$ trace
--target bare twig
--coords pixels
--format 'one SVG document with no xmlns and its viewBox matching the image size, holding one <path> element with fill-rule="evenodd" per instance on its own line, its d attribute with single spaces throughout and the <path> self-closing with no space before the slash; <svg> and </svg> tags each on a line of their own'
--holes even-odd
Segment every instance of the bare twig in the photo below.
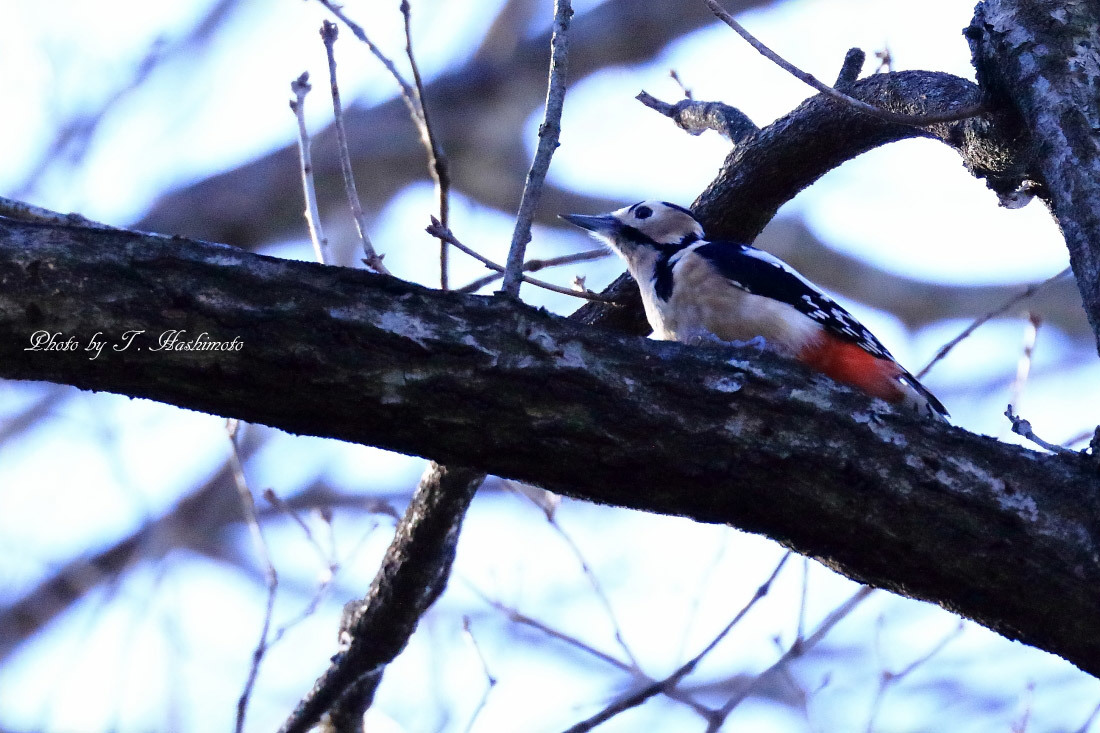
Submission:
<svg viewBox="0 0 1100 733">
<path fill-rule="evenodd" d="M 310 528 L 295 509 L 289 505 L 271 489 L 267 488 L 263 492 L 264 499 L 276 509 L 287 516 L 299 526 L 307 540 L 317 552 L 320 559 L 333 571 L 337 565 L 335 555 L 321 546 Z"/>
<path fill-rule="evenodd" d="M 342 7 L 328 0 L 317 0 L 336 17 L 345 24 L 357 39 L 364 43 L 375 57 L 380 61 L 400 87 L 402 97 L 414 120 L 418 120 L 421 116 L 416 91 L 410 83 L 403 77 L 394 64 L 371 40 L 366 34 L 363 28 L 350 19 L 343 11 Z"/>
<path fill-rule="evenodd" d="M 1009 404 L 1004 414 L 1010 421 L 1012 425 L 1012 432 L 1023 437 L 1028 440 L 1051 452 L 1068 455 L 1077 455 L 1077 452 L 1059 445 L 1047 442 L 1035 434 L 1029 421 L 1015 414 L 1013 410 L 1013 405 Z"/>
<path fill-rule="evenodd" d="M 796 643 L 801 643 L 805 637 L 805 630 L 806 612 L 808 591 L 809 569 L 810 571 L 809 558 L 802 558 L 802 577 L 799 608 L 796 630 Z"/>
<path fill-rule="evenodd" d="M 41 148 L 41 154 L 27 168 L 29 175 L 9 189 L 15 197 L 23 197 L 38 189 L 45 175 L 62 164 L 72 172 L 84 161 L 105 120 L 116 110 L 125 109 L 123 102 L 146 83 L 157 71 L 169 62 L 202 50 L 230 16 L 243 4 L 240 0 L 218 0 L 210 4 L 207 12 L 182 35 L 173 38 L 166 34 L 155 37 L 143 56 L 126 79 L 95 103 L 93 108 L 78 112 L 55 126 L 52 140 Z M 105 75 L 101 83 L 114 84 L 113 75 Z"/>
<path fill-rule="evenodd" d="M 463 616 L 463 632 L 478 659 L 486 679 L 486 688 L 478 704 L 475 708 L 466 727 L 466 733 L 470 733 L 478 717 L 484 708 L 492 691 L 497 683 L 497 679 L 492 674 L 481 648 L 472 632 L 469 616 Z"/>
<path fill-rule="evenodd" d="M 506 616 L 509 621 L 533 628 L 550 637 L 559 640 L 596 658 L 609 665 L 629 674 L 634 674 L 639 671 L 632 668 L 629 664 L 606 652 L 602 651 L 571 635 L 561 631 L 500 602 L 492 598 L 468 581 L 464 581 L 467 586 L 486 603 Z"/>
<path fill-rule="evenodd" d="M 586 557 L 570 534 L 560 525 L 554 512 L 544 510 L 544 515 L 548 523 L 567 545 L 581 567 L 582 571 L 604 609 L 606 615 L 611 624 L 615 639 L 629 661 L 633 669 L 638 670 L 640 666 L 633 652 L 626 642 L 612 605 L 597 576 L 588 563 Z M 526 493 L 514 488 L 514 482 L 504 482 L 516 493 L 533 501 L 530 496 Z"/>
<path fill-rule="evenodd" d="M 1011 733 L 1026 733 L 1030 720 L 1034 700 L 1035 682 L 1030 680 L 1025 689 L 1025 694 L 1023 697 L 1023 708 L 1020 719 L 1012 724 L 1010 729 Z"/>
<path fill-rule="evenodd" d="M 893 672 L 884 669 L 880 676 L 880 682 L 872 706 L 871 712 L 866 729 L 868 733 L 872 733 L 883 700 L 888 690 L 939 653 L 965 630 L 965 623 L 960 620 L 954 629 L 947 634 L 928 651 L 897 672 Z"/>
<path fill-rule="evenodd" d="M 514 297 L 518 297 L 521 283 L 524 279 L 522 272 L 526 246 L 531 238 L 531 225 L 550 161 L 557 146 L 560 133 L 560 123 L 566 88 L 566 78 L 568 63 L 568 30 L 573 11 L 569 0 L 555 0 L 555 12 L 551 44 L 551 57 L 544 119 L 539 129 L 539 142 L 524 187 L 506 265 L 502 291 Z"/>
<path fill-rule="evenodd" d="M 874 73 L 887 72 L 893 72 L 893 59 L 892 54 L 888 46 L 884 46 L 884 48 L 874 53 L 875 58 L 879 61 L 879 65 L 876 69 Z"/>
<path fill-rule="evenodd" d="M 438 238 L 445 238 L 448 243 L 468 255 L 476 259 L 488 268 L 500 273 L 504 273 L 506 269 L 488 259 L 462 243 L 433 216 L 432 223 L 426 230 L 429 234 Z M 559 286 L 528 276 L 523 276 L 523 281 L 547 290 L 588 300 L 614 304 L 613 300 L 588 290 L 581 291 L 573 290 Z"/>
<path fill-rule="evenodd" d="M 1018 294 L 1009 299 L 997 308 L 976 319 L 957 336 L 944 344 L 931 360 L 920 371 L 917 375 L 917 379 L 923 379 L 933 367 L 961 342 L 970 336 L 975 330 L 989 321 L 1003 314 L 1022 301 L 1034 295 L 1049 285 L 1071 273 L 1071 268 L 1067 268 L 1040 283 L 1030 285 Z"/>
<path fill-rule="evenodd" d="M 1092 712 L 1084 722 L 1074 733 L 1089 733 L 1092 727 L 1092 725 L 1100 715 L 1100 704 L 1099 702 Z"/>
<path fill-rule="evenodd" d="M 534 272 L 544 269 L 580 262 L 600 259 L 611 255 L 610 250 L 603 248 L 596 248 L 576 253 L 550 258 L 528 259 L 524 265 L 524 272 Z M 494 272 L 457 289 L 457 292 L 472 293 L 502 277 L 502 272 Z"/>
<path fill-rule="evenodd" d="M 669 77 L 679 86 L 685 98 L 691 101 L 694 97 L 692 92 L 685 84 L 675 69 L 669 69 Z"/>
<path fill-rule="evenodd" d="M 505 615 L 511 621 L 532 628 L 571 647 L 583 652 L 631 676 L 643 684 L 653 684 L 655 681 L 639 669 L 633 668 L 627 663 L 571 635 L 561 631 L 487 596 L 484 592 L 466 581 L 467 586 L 486 603 Z M 663 691 L 665 696 L 689 706 L 700 716 L 708 719 L 715 712 L 698 702 L 681 690 L 671 688 Z"/>
<path fill-rule="evenodd" d="M 683 678 L 692 672 L 695 668 L 729 633 L 752 608 L 760 600 L 767 595 L 773 582 L 790 556 L 789 550 L 783 556 L 769 577 L 756 591 L 746 604 L 711 642 L 692 659 L 683 665 L 672 674 L 663 680 L 655 682 L 605 708 L 593 716 L 568 729 L 565 733 L 583 733 L 592 729 L 620 713 L 642 704 L 655 695 L 675 688 Z"/>
<path fill-rule="evenodd" d="M 1042 319 L 1034 313 L 1028 312 L 1023 343 L 1023 349 L 1017 364 L 1016 374 L 1010 391 L 1010 403 L 1018 406 L 1031 371 L 1034 350 L 1036 345 L 1038 332 Z"/>
<path fill-rule="evenodd" d="M 291 629 L 316 613 L 322 601 L 329 595 L 337 576 L 343 565 L 338 559 L 334 547 L 332 553 L 326 561 L 327 567 L 323 572 L 316 590 L 302 611 L 278 627 L 271 636 L 266 648 L 270 649 L 280 642 Z M 373 521 L 356 544 L 348 554 L 346 560 L 354 558 L 370 536 L 379 526 L 379 521 Z M 292 507 L 283 503 L 287 511 L 294 512 L 293 516 L 300 522 Z M 312 542 L 312 534 L 307 531 Z"/>
<path fill-rule="evenodd" d="M 699 135 L 708 130 L 714 130 L 734 144 L 739 145 L 745 142 L 760 130 L 743 112 L 736 108 L 719 102 L 704 102 L 687 99 L 671 104 L 661 101 L 643 90 L 635 98 L 646 106 L 673 120 L 677 126 L 692 135 Z"/>
<path fill-rule="evenodd" d="M 1069 447 L 1083 443 L 1087 441 L 1100 440 L 1100 427 L 1094 427 L 1085 430 L 1075 435 L 1063 443 L 1064 446 Z"/>
<path fill-rule="evenodd" d="M 422 476 L 366 597 L 346 604 L 341 635 L 346 634 L 346 645 L 283 724 L 281 733 L 307 733 L 325 713 L 341 719 L 353 719 L 369 706 L 386 667 L 404 648 L 423 615 L 445 589 L 455 554 L 462 521 L 471 500 L 484 475 L 473 469 L 431 463 Z"/>
<path fill-rule="evenodd" d="M 413 50 L 411 32 L 411 9 L 407 0 L 402 1 L 400 8 L 403 15 L 406 40 L 406 52 L 413 74 L 413 84 L 406 80 L 393 63 L 367 35 L 361 26 L 350 19 L 343 11 L 342 7 L 328 0 L 318 0 L 328 9 L 360 40 L 383 65 L 399 86 L 402 98 L 419 133 L 428 156 L 429 174 L 435 186 L 439 205 L 439 218 L 446 226 L 449 222 L 449 202 L 450 178 L 448 162 L 431 124 L 426 105 L 423 82 Z M 449 288 L 447 242 L 440 239 L 440 287 L 445 290 Z"/>
<path fill-rule="evenodd" d="M 985 110 L 980 103 L 947 112 L 922 115 L 911 115 L 894 113 L 874 106 L 838 91 L 791 64 L 754 37 L 718 4 L 717 0 L 702 0 L 712 12 L 761 54 L 800 80 L 829 97 L 870 115 L 888 122 L 919 127 L 940 123 L 961 120 L 981 114 Z"/>
<path fill-rule="evenodd" d="M 237 420 L 227 420 L 226 427 L 231 446 L 230 463 L 241 506 L 242 513 L 248 526 L 254 547 L 263 568 L 267 587 L 267 599 L 260 639 L 254 652 L 245 686 L 238 700 L 236 724 L 236 733 L 242 733 L 248 704 L 259 671 L 259 667 L 267 648 L 278 584 L 278 577 L 271 558 L 270 553 L 257 518 L 254 499 L 246 479 L 236 440 L 239 424 Z"/>
<path fill-rule="evenodd" d="M 865 54 L 860 48 L 851 48 L 847 52 L 837 79 L 833 87 L 839 90 L 846 89 L 858 79 L 865 61 Z"/>
<path fill-rule="evenodd" d="M 334 44 L 338 35 L 338 26 L 328 21 L 324 21 L 321 30 L 321 34 L 327 53 L 334 113 L 334 124 L 336 129 L 340 160 L 349 204 L 360 238 L 365 255 L 364 262 L 372 269 L 382 274 L 390 274 L 379 255 L 375 251 L 368 234 L 365 215 L 362 208 L 356 188 L 343 118 L 343 112 L 336 75 L 336 63 L 334 53 Z"/>
<path fill-rule="evenodd" d="M 834 626 L 845 618 L 864 600 L 876 590 L 869 586 L 862 586 L 847 600 L 831 612 L 814 631 L 811 635 L 801 641 L 797 640 L 791 646 L 773 665 L 759 674 L 737 694 L 730 698 L 714 715 L 709 722 L 706 733 L 717 733 L 725 720 L 733 710 L 751 694 L 762 681 L 781 670 L 792 661 L 802 656 L 816 646 L 831 630 Z"/>
<path fill-rule="evenodd" d="M 687 611 L 685 620 L 681 626 L 681 634 L 675 658 L 678 662 L 684 658 L 689 637 L 700 610 L 704 590 L 712 585 L 712 578 L 728 548 L 732 530 L 726 527 L 722 534 L 722 539 L 713 557 L 700 577 L 695 591 L 691 596 L 691 601 Z"/>
<path fill-rule="evenodd" d="M 77 226 L 98 229 L 113 230 L 118 228 L 88 219 L 82 215 L 74 212 L 65 214 L 17 200 L 0 197 L 0 217 L 4 217 L 24 221 L 71 226 Z"/>
<path fill-rule="evenodd" d="M 297 119 L 299 135 L 299 154 L 304 195 L 306 204 L 305 215 L 316 258 L 322 264 L 326 263 L 328 244 L 322 232 L 319 210 L 314 182 L 314 175 L 310 145 L 311 141 L 306 127 L 304 111 L 305 98 L 311 90 L 308 72 L 304 72 L 290 85 L 295 97 L 289 104 Z"/>
<path fill-rule="evenodd" d="M 411 31 L 411 10 L 408 0 L 402 0 L 400 8 L 403 15 L 406 40 L 406 52 L 413 74 L 416 98 L 420 114 L 413 117 L 428 155 L 429 173 L 435 186 L 439 209 L 439 219 L 444 227 L 449 226 L 449 198 L 450 182 L 449 165 L 430 122 L 421 74 L 414 55 Z M 443 290 L 449 289 L 448 263 L 449 257 L 448 242 L 440 237 L 440 285 Z"/>
</svg>

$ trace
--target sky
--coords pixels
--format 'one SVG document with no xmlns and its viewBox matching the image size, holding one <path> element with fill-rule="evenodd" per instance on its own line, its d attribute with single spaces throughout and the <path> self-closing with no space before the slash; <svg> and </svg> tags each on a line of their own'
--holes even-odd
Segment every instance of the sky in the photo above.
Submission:
<svg viewBox="0 0 1100 733">
<path fill-rule="evenodd" d="M 464 730 L 475 715 L 474 731 L 560 730 L 597 710 L 628 685 L 625 676 L 534 630 L 518 628 L 481 599 L 484 594 L 622 658 L 612 621 L 571 548 L 575 543 L 605 594 L 631 651 L 650 675 L 666 674 L 711 639 L 779 563 L 783 551 L 769 540 L 718 527 L 565 500 L 555 529 L 533 504 L 508 489 L 479 494 L 466 521 L 451 586 L 388 672 L 373 712 L 378 731 Z M 66 731 L 222 730 L 230 728 L 261 621 L 266 592 L 248 536 L 240 529 L 240 557 L 226 563 L 181 550 L 128 572 L 120 583 L 99 588 L 0 666 L 0 729 Z M 25 194 L 32 203 L 120 225 L 137 218 L 163 192 L 295 140 L 288 85 L 304 68 L 324 79 L 324 52 L 315 34 L 325 11 L 315 2 L 244 0 L 207 49 L 180 55 L 112 107 L 78 167 L 52 166 Z M 0 426 L 40 400 L 50 400 L 47 420 L 0 443 L 0 601 L 16 597 L 79 551 L 103 548 L 165 511 L 230 457 L 224 419 L 141 400 L 32 383 L 0 382 Z M 950 644 L 883 695 L 874 730 L 1004 731 L 1027 716 L 1032 731 L 1077 730 L 1100 701 L 1100 684 L 1060 659 L 1001 637 L 931 606 L 877 591 L 827 636 L 821 653 L 790 668 L 807 700 L 801 708 L 754 698 L 730 716 L 727 731 L 842 731 L 867 729 L 883 669 L 900 670 L 950 636 Z M 910 140 L 872 152 L 831 173 L 788 204 L 780 214 L 802 217 L 828 245 L 893 271 L 934 283 L 1036 283 L 1067 266 L 1061 237 L 1040 203 L 1007 212 L 942 144 Z M 641 88 L 667 100 L 679 95 L 667 72 L 674 67 L 698 98 L 734 103 L 761 125 L 785 113 L 811 92 L 716 24 L 683 38 L 644 67 L 607 69 L 571 86 L 550 179 L 577 190 L 628 202 L 654 197 L 687 204 L 711 180 L 727 149 L 716 133 L 691 138 L 632 99 Z M 0 62 L 6 70 L 7 114 L 0 115 L 0 196 L 18 193 L 46 148 L 54 121 L 96 106 L 120 88 L 158 35 L 171 44 L 212 4 L 207 0 L 170 3 L 0 0 Z M 831 79 L 848 47 L 890 48 L 896 65 L 973 76 L 962 32 L 973 10 L 950 0 L 790 0 L 739 19 L 795 65 Z M 304 518 L 321 546 L 334 545 L 341 567 L 317 611 L 288 631 L 263 662 L 246 729 L 272 730 L 328 663 L 341 604 L 367 587 L 392 534 L 392 518 L 349 510 L 329 525 L 312 514 Z M 422 459 L 256 427 L 269 441 L 244 466 L 250 486 L 290 497 L 316 480 L 401 500 L 424 466 Z M 768 668 L 794 636 L 804 595 L 803 625 L 811 630 L 858 587 L 816 563 L 790 558 L 769 594 L 695 674 L 703 682 Z M 987 325 L 956 350 L 928 380 L 962 427 L 1012 440 L 1002 413 L 1026 329 L 1017 315 Z M 1041 436 L 1060 442 L 1088 427 L 1100 408 L 1095 347 L 1044 327 L 1021 406 Z M 432 241 L 421 231 L 435 202 L 430 184 L 408 187 L 373 217 L 372 238 L 398 276 L 430 284 Z M 429 79 L 465 57 L 492 17 L 484 3 L 420 0 L 413 3 L 420 66 Z M 318 551 L 297 524 L 280 515 L 263 526 L 282 584 L 275 615 L 276 627 L 298 616 L 324 582 L 334 555 Z M 912 333 L 889 314 L 845 303 L 905 364 L 917 368 L 967 323 L 946 321 Z M 512 219 L 455 194 L 453 219 L 486 256 L 502 261 Z M 344 98 L 369 105 L 394 95 L 392 80 L 348 40 L 341 70 Z M 659 699 L 606 725 L 602 730 L 703 730 L 698 717 L 683 706 Z M 346 7 L 396 58 L 403 48 L 396 2 L 347 2 Z M 592 246 L 581 234 L 537 227 L 530 254 L 558 254 Z M 564 285 L 580 272 L 596 290 L 623 270 L 609 259 L 553 274 Z M 577 304 L 567 297 L 525 288 L 524 300 L 566 314 Z M 303 223 L 302 236 L 267 250 L 285 257 L 311 257 Z M 484 275 L 481 265 L 454 255 L 456 282 Z M 308 111 L 313 130 L 328 124 L 330 113 L 316 96 Z M 477 709 L 487 683 L 481 657 L 498 682 Z M 532 151 L 540 113 L 526 122 Z"/>
</svg>

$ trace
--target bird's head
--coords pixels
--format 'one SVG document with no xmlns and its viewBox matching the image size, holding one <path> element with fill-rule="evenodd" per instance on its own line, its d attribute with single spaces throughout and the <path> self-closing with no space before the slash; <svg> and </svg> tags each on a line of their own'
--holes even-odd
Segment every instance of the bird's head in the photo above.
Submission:
<svg viewBox="0 0 1100 733">
<path fill-rule="evenodd" d="M 688 209 L 664 201 L 643 201 L 607 214 L 594 216 L 584 215 L 563 215 L 562 218 L 589 231 L 596 237 L 604 241 L 629 261 L 639 248 L 658 249 L 683 247 L 703 238 L 703 229 Z"/>
</svg>

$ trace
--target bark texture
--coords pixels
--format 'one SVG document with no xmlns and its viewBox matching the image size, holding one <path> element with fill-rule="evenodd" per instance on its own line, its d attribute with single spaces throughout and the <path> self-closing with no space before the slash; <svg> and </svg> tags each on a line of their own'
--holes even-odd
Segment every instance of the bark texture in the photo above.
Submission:
<svg viewBox="0 0 1100 733">
<path fill-rule="evenodd" d="M 385 668 L 404 648 L 421 618 L 445 589 L 455 554 L 462 522 L 470 502 L 486 476 L 475 470 L 442 466 L 432 462 L 424 473 L 377 574 L 364 599 L 350 602 L 345 606 L 341 632 L 343 649 L 281 729 L 283 733 L 305 733 L 328 710 L 325 731 L 351 733 L 363 730 L 363 715 L 370 705 Z"/>
<path fill-rule="evenodd" d="M 1086 310 L 1100 349 L 1100 151 L 1100 4 L 1093 0 L 987 0 L 979 5 L 968 33 L 980 84 L 991 102 L 1012 115 L 1028 148 L 1022 159 L 1035 186 L 1034 192 L 1047 203 L 1063 232 Z"/>
<path fill-rule="evenodd" d="M 918 128 L 884 121 L 819 94 L 733 148 L 717 177 L 694 202 L 693 209 L 707 221 L 708 236 L 752 243 L 781 206 L 802 189 L 842 163 L 884 144 L 914 137 L 934 138 L 957 150 L 968 170 L 999 192 L 1016 190 L 1024 173 L 1012 141 L 982 117 Z M 979 87 L 966 80 L 940 72 L 905 71 L 872 76 L 845 84 L 845 93 L 893 113 L 908 114 L 943 112 L 970 106 L 980 99 Z"/>
<path fill-rule="evenodd" d="M 1061 655 L 1093 674 L 1100 673 L 1100 545 L 1100 474 L 1092 457 L 1043 455 L 940 424 L 921 423 L 784 361 L 753 352 L 652 342 L 587 327 L 501 299 L 437 292 L 358 271 L 262 257 L 223 246 L 137 234 L 0 221 L 0 376 L 51 380 L 144 397 L 306 433 L 371 444 L 530 482 L 588 500 L 724 523 L 765 534 L 860 581 L 938 603 L 1007 635 Z M 85 341 L 95 332 L 145 331 L 130 348 L 89 359 L 86 352 L 24 351 L 38 329 Z M 158 335 L 174 328 L 245 343 L 235 352 L 151 351 Z"/>
</svg>

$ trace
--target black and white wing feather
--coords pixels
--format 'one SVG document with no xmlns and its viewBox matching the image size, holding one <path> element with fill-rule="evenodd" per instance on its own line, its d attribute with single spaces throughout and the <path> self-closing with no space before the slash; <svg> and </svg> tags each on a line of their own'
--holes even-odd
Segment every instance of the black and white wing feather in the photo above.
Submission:
<svg viewBox="0 0 1100 733">
<path fill-rule="evenodd" d="M 852 315 L 797 272 L 777 258 L 751 246 L 728 242 L 709 242 L 693 250 L 697 255 L 706 259 L 734 286 L 749 293 L 786 303 L 821 325 L 829 333 L 857 345 L 874 356 L 894 361 L 893 357 L 877 338 Z"/>
</svg>

